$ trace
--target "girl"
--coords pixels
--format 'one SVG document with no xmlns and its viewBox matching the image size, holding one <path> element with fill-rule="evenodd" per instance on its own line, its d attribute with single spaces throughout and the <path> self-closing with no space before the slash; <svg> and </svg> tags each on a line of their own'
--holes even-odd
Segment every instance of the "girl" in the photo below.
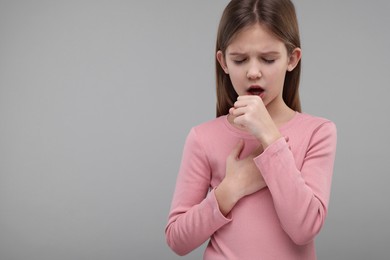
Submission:
<svg viewBox="0 0 390 260">
<path fill-rule="evenodd" d="M 327 213 L 336 148 L 336 127 L 331 121 L 301 112 L 298 90 L 300 74 L 301 52 L 297 20 L 294 7 L 290 0 L 232 0 L 225 9 L 219 25 L 216 48 L 217 106 L 217 118 L 193 128 L 187 137 L 166 231 L 167 244 L 179 255 L 185 255 L 209 240 L 203 259 L 237 259 L 242 260 L 264 259 L 316 259 L 314 240 L 324 223 Z"/>
</svg>

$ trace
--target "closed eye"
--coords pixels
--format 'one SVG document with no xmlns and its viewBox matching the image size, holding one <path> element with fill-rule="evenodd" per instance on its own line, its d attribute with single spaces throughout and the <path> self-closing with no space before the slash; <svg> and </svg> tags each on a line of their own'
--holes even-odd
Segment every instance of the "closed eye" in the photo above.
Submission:
<svg viewBox="0 0 390 260">
<path fill-rule="evenodd" d="M 275 59 L 270 59 L 262 58 L 263 61 L 268 64 L 271 64 L 275 62 Z"/>
<path fill-rule="evenodd" d="M 236 64 L 241 64 L 245 62 L 247 60 L 245 59 L 237 59 L 232 61 Z"/>
</svg>

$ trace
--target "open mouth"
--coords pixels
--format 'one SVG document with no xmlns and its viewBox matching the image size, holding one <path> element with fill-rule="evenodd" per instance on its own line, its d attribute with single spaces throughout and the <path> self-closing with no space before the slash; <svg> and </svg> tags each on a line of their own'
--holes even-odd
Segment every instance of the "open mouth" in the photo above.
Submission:
<svg viewBox="0 0 390 260">
<path fill-rule="evenodd" d="M 259 86 L 252 86 L 246 91 L 251 95 L 255 95 L 260 96 L 264 91 L 264 89 Z"/>
</svg>

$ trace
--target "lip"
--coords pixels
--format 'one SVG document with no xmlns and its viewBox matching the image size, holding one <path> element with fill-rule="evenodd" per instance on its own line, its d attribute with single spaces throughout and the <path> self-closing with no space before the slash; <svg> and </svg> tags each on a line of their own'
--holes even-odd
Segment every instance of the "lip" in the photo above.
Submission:
<svg viewBox="0 0 390 260">
<path fill-rule="evenodd" d="M 264 95 L 264 91 L 265 91 L 261 86 L 257 85 L 251 85 L 247 90 L 248 95 L 255 95 L 261 97 L 262 99 Z"/>
</svg>

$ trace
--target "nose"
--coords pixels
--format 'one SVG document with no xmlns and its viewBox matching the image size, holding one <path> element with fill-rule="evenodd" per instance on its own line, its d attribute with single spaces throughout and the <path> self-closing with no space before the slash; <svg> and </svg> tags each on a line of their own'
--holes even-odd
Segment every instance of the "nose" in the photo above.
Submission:
<svg viewBox="0 0 390 260">
<path fill-rule="evenodd" d="M 262 75 L 261 71 L 261 67 L 259 63 L 255 62 L 250 63 L 250 64 L 248 68 L 247 75 L 248 79 L 257 79 L 261 77 Z"/>
</svg>

